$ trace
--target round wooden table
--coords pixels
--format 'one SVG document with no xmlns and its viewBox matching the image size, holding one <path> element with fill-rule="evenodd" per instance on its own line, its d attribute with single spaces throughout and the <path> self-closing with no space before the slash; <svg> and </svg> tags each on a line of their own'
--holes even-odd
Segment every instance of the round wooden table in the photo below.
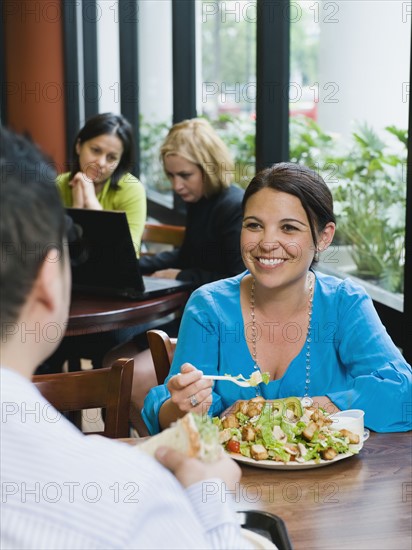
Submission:
<svg viewBox="0 0 412 550">
<path fill-rule="evenodd" d="M 189 291 L 180 291 L 174 293 L 142 301 L 132 301 L 128 299 L 73 293 L 68 322 L 65 336 L 76 336 L 110 331 L 139 324 L 144 324 L 160 318 L 177 311 L 184 306 L 189 296 Z"/>
</svg>

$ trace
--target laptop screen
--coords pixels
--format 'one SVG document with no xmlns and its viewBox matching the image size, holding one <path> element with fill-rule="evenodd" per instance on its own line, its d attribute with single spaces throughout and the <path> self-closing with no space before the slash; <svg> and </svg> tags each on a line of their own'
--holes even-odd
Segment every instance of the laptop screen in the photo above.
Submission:
<svg viewBox="0 0 412 550">
<path fill-rule="evenodd" d="M 72 286 L 74 290 L 90 293 L 124 297 L 136 300 L 143 300 L 172 293 L 181 290 L 192 289 L 192 282 L 150 277 L 142 277 L 125 212 L 66 208 L 66 212 L 72 219 L 81 235 L 77 242 L 71 245 L 78 248 L 74 251 L 72 259 Z"/>
<path fill-rule="evenodd" d="M 73 263 L 72 272 L 72 280 L 73 288 L 87 291 L 111 293 L 118 295 L 133 295 L 144 290 L 144 286 L 125 213 L 121 212 L 67 208 L 66 212 L 80 228 L 81 238 L 77 246 L 82 248 L 76 252 L 76 259 Z"/>
</svg>

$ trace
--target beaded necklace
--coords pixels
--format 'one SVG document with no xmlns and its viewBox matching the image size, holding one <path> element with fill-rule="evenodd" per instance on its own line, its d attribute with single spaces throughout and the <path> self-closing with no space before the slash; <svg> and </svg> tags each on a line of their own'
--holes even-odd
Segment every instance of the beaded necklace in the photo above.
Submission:
<svg viewBox="0 0 412 550">
<path fill-rule="evenodd" d="M 309 291 L 308 308 L 308 325 L 305 346 L 306 349 L 305 354 L 305 381 L 304 396 L 303 396 L 307 403 L 311 400 L 309 396 L 310 380 L 310 374 L 311 368 L 310 361 L 311 333 L 312 326 L 311 324 L 312 318 L 314 277 L 308 272 Z M 255 362 L 254 369 L 261 370 L 257 358 L 257 348 L 256 344 L 257 340 L 257 333 L 255 309 L 255 280 L 253 277 L 250 294 L 250 312 L 252 320 L 252 354 L 254 362 Z"/>
</svg>

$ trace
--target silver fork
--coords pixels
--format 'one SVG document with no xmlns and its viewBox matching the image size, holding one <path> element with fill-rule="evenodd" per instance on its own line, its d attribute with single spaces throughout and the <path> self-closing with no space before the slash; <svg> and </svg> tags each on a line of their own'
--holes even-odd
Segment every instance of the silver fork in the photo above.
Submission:
<svg viewBox="0 0 412 550">
<path fill-rule="evenodd" d="M 249 381 L 243 381 L 237 379 L 237 378 L 227 375 L 229 376 L 223 375 L 203 375 L 202 378 L 210 380 L 219 380 L 228 381 L 237 384 L 238 386 L 245 387 L 252 387 L 252 386 Z"/>
</svg>

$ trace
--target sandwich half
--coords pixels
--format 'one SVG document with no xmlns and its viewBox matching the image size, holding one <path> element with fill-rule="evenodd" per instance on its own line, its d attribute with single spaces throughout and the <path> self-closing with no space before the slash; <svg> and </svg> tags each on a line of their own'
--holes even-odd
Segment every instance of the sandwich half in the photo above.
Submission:
<svg viewBox="0 0 412 550">
<path fill-rule="evenodd" d="M 203 461 L 210 462 L 217 460 L 222 456 L 223 448 L 219 442 L 219 431 L 217 427 L 208 416 L 202 416 L 192 413 L 188 413 L 162 432 L 146 440 L 137 446 L 137 448 L 153 456 L 156 450 L 161 446 L 165 446 L 170 447 L 190 457 L 198 458 Z"/>
</svg>

